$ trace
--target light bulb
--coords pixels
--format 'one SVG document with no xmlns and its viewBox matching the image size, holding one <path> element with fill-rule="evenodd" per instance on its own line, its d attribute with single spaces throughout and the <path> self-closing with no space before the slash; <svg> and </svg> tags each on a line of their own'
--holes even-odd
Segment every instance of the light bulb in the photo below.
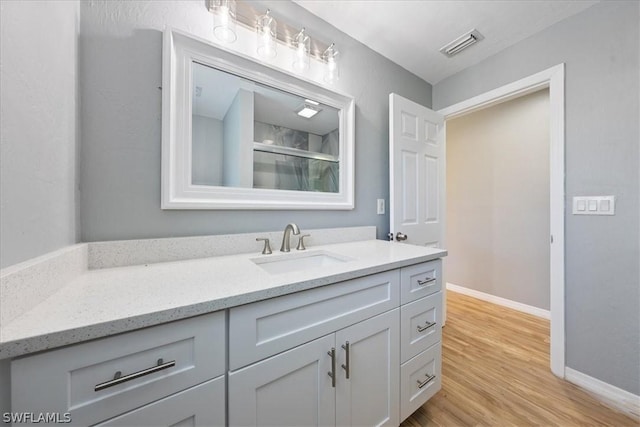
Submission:
<svg viewBox="0 0 640 427">
<path fill-rule="evenodd" d="M 298 34 L 294 36 L 293 42 L 293 46 L 295 50 L 294 55 L 294 60 L 292 66 L 296 71 L 304 71 L 308 69 L 310 65 L 310 59 L 309 55 L 310 49 L 310 37 L 305 34 L 305 28 L 302 28 Z"/>
<path fill-rule="evenodd" d="M 324 80 L 328 83 L 334 83 L 339 77 L 339 69 L 337 59 L 339 52 L 335 49 L 335 45 L 333 42 L 325 51 L 322 56 L 322 58 L 325 63 Z"/>
<path fill-rule="evenodd" d="M 227 43 L 230 43 L 235 41 L 237 37 L 235 29 L 236 24 L 235 19 L 235 15 L 236 5 L 235 0 L 215 0 L 213 5 L 212 12 L 214 16 L 214 35 L 220 40 Z"/>
<path fill-rule="evenodd" d="M 277 54 L 277 24 L 274 18 L 270 14 L 270 10 L 267 10 L 265 14 L 257 18 L 256 24 L 257 38 L 257 55 L 264 58 L 274 58 Z"/>
</svg>

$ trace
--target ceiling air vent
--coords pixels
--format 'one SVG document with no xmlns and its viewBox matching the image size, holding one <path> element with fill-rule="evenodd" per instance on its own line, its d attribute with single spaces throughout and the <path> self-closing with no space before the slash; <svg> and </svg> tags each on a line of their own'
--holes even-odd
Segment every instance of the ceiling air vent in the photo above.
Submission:
<svg viewBox="0 0 640 427">
<path fill-rule="evenodd" d="M 474 29 L 452 41 L 440 49 L 440 52 L 449 57 L 451 57 L 459 53 L 465 49 L 476 43 L 484 38 L 478 30 Z"/>
</svg>

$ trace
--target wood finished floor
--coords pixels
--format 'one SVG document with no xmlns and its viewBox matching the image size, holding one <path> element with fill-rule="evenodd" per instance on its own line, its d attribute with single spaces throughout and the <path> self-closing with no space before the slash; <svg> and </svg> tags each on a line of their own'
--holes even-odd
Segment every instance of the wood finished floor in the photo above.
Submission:
<svg viewBox="0 0 640 427">
<path fill-rule="evenodd" d="M 581 389 L 554 376 L 549 369 L 549 321 L 453 292 L 447 292 L 447 321 L 443 333 L 443 374 L 442 389 L 427 403 L 402 423 L 401 427 L 430 426 L 582 426 L 588 425 L 629 426 L 638 427 L 640 423 L 603 405 Z"/>
</svg>

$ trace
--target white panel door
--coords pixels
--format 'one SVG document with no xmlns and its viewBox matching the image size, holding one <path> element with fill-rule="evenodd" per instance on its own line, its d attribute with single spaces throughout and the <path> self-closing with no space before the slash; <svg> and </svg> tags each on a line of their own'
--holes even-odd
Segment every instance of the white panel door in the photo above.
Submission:
<svg viewBox="0 0 640 427">
<path fill-rule="evenodd" d="M 335 345 L 335 335 L 331 334 L 236 371 L 229 373 L 228 395 L 229 407 L 229 426 L 322 426 L 335 425 L 335 389 L 328 373 L 332 371 L 332 359 L 329 353 Z"/>
<path fill-rule="evenodd" d="M 400 322 L 399 309 L 395 309 L 336 332 L 336 345 L 338 352 L 338 370 L 336 389 L 336 426 L 396 426 L 400 424 L 399 397 L 400 386 L 399 382 L 400 350 L 399 330 Z"/>
<path fill-rule="evenodd" d="M 396 240 L 416 245 L 443 248 L 445 188 L 445 161 L 444 116 L 414 102 L 392 93 L 390 100 L 390 230 Z"/>
</svg>

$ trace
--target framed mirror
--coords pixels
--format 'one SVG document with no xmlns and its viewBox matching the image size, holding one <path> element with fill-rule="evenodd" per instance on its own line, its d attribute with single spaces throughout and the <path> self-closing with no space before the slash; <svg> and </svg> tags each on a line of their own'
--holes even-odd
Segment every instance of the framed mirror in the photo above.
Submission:
<svg viewBox="0 0 640 427">
<path fill-rule="evenodd" d="M 354 209 L 354 102 L 352 98 L 216 46 L 207 41 L 172 30 L 166 30 L 164 36 L 163 76 L 162 209 Z"/>
</svg>

